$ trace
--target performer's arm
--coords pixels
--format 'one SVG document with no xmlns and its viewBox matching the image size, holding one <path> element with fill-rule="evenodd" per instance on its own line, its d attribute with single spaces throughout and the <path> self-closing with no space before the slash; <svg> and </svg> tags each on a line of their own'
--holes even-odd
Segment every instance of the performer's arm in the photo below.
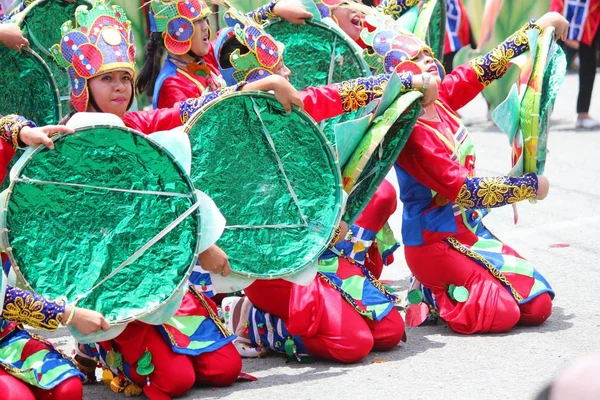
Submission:
<svg viewBox="0 0 600 400">
<path fill-rule="evenodd" d="M 26 126 L 36 126 L 33 122 L 15 114 L 4 116 L 5 117 L 0 116 L 0 183 L 6 175 L 9 163 L 14 156 L 16 150 L 19 146 L 19 141 L 18 136 L 22 128 Z"/>
<path fill-rule="evenodd" d="M 194 83 L 188 81 L 184 84 L 181 79 L 174 77 L 170 77 L 165 80 L 161 88 L 158 98 L 157 108 L 168 108 L 172 107 L 177 103 L 187 99 L 200 96 L 199 89 Z"/>
<path fill-rule="evenodd" d="M 507 176 L 487 177 L 474 177 L 470 175 L 470 171 L 458 162 L 453 160 L 451 152 L 433 133 L 423 126 L 416 126 L 408 140 L 398 159 L 398 165 L 422 184 L 454 203 L 458 204 L 467 209 L 488 208 L 493 208 L 536 197 L 538 190 L 538 179 L 536 174 L 528 174 L 518 177 Z"/>
<path fill-rule="evenodd" d="M 246 14 L 246 16 L 254 20 L 258 24 L 263 24 L 270 20 L 279 17 L 292 23 L 296 24 L 301 23 L 305 20 L 313 17 L 311 13 L 307 12 L 301 2 L 297 1 L 286 1 L 274 0 L 269 3 L 257 9 Z"/>
<path fill-rule="evenodd" d="M 393 19 L 397 19 L 401 16 L 412 7 L 418 4 L 421 0 L 382 0 L 377 9 L 384 14 L 389 16 L 393 18 Z"/>
<path fill-rule="evenodd" d="M 43 297 L 27 291 L 8 285 L 2 310 L 2 318 L 11 321 L 16 321 L 38 329 L 48 330 L 52 331 L 58 328 L 65 312 L 65 303 L 61 300 L 54 301 L 48 300 Z"/>
</svg>

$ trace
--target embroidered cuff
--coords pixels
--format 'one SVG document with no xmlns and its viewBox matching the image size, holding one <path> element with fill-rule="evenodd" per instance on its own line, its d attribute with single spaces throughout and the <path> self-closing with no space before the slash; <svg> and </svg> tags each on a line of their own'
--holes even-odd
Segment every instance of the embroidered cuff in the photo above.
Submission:
<svg viewBox="0 0 600 400">
<path fill-rule="evenodd" d="M 507 204 L 511 204 L 528 199 L 535 198 L 538 187 L 538 179 L 536 174 L 531 173 L 520 177 L 503 176 L 497 177 L 479 177 L 467 178 L 460 191 L 455 201 L 455 203 L 467 209 L 476 209 L 500 207 Z"/>
<path fill-rule="evenodd" d="M 280 0 L 274 0 L 269 3 L 263 6 L 259 7 L 259 8 L 248 13 L 246 16 L 254 20 L 257 24 L 262 24 L 266 22 L 271 19 L 277 18 L 277 15 L 273 11 L 274 8 L 279 1 Z"/>
<path fill-rule="evenodd" d="M 361 78 L 344 81 L 336 84 L 341 99 L 343 110 L 346 112 L 350 112 L 355 111 L 366 106 L 367 104 L 375 99 L 382 97 L 390 77 L 389 73 L 365 78 Z"/>
<path fill-rule="evenodd" d="M 409 9 L 414 6 L 418 4 L 420 0 L 382 0 L 377 9 L 384 14 L 389 16 L 394 19 L 398 19 L 402 15 Z"/>
<path fill-rule="evenodd" d="M 483 56 L 478 57 L 468 62 L 476 74 L 478 79 L 484 87 L 488 86 L 493 80 L 500 78 L 505 74 L 509 67 L 509 63 L 512 59 L 529 50 L 529 44 L 526 30 L 535 29 L 541 30 L 532 19 L 521 28 L 502 43 Z"/>
<path fill-rule="evenodd" d="M 205 93 L 200 98 L 191 98 L 185 101 L 180 104 L 180 115 L 182 123 L 184 124 L 201 108 L 213 101 L 214 101 L 222 96 L 238 91 L 244 86 L 246 82 L 237 83 L 239 84 L 218 89 L 214 91 Z"/>
<path fill-rule="evenodd" d="M 20 147 L 25 147 L 19 140 L 19 134 L 22 128 L 26 126 L 32 127 L 36 127 L 35 123 L 22 117 L 15 114 L 11 114 L 0 118 L 0 137 L 8 143 L 15 150 Z"/>
<path fill-rule="evenodd" d="M 59 326 L 65 310 L 65 302 L 61 300 L 54 301 L 46 299 L 33 293 L 10 286 L 7 289 L 1 316 L 7 320 L 16 321 L 30 326 L 34 328 L 49 330 L 56 330 Z"/>
</svg>

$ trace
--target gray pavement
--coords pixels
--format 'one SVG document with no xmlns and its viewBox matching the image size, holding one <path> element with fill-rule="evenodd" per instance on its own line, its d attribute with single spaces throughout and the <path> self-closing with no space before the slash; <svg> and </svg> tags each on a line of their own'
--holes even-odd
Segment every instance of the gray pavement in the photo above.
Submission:
<svg viewBox="0 0 600 400">
<path fill-rule="evenodd" d="M 322 399 L 326 398 L 353 399 L 397 398 L 408 399 L 531 399 L 566 363 L 580 356 L 600 350 L 600 272 L 597 242 L 600 238 L 600 156 L 600 131 L 584 132 L 573 130 L 578 80 L 576 75 L 569 75 L 559 96 L 553 117 L 546 174 L 552 183 L 549 198 L 536 204 L 519 204 L 520 220 L 518 225 L 513 225 L 512 208 L 496 209 L 486 220 L 491 230 L 538 266 L 557 292 L 552 316 L 543 326 L 535 328 L 517 327 L 508 334 L 463 336 L 453 333 L 444 324 L 408 329 L 408 341 L 390 352 L 373 354 L 359 364 L 347 366 L 324 362 L 308 365 L 288 364 L 279 356 L 244 360 L 244 371 L 260 379 L 255 382 L 240 382 L 228 388 L 195 388 L 184 399 Z M 485 121 L 486 109 L 482 99 L 478 98 L 462 110 L 462 114 L 475 124 L 469 127 L 478 148 L 478 175 L 501 175 L 509 170 L 510 152 L 507 139 Z M 394 280 L 393 286 L 406 292 L 409 274 L 400 249 L 395 264 L 384 271 L 383 279 Z M 85 388 L 85 399 L 119 399 L 123 396 L 113 394 L 100 383 Z M 596 84 L 591 113 L 600 119 L 600 84 Z M 68 336 L 59 336 L 51 339 L 65 349 L 70 347 Z M 393 218 L 393 228 L 399 228 L 400 209 Z M 568 244 L 570 247 L 552 247 L 558 243 Z"/>
</svg>

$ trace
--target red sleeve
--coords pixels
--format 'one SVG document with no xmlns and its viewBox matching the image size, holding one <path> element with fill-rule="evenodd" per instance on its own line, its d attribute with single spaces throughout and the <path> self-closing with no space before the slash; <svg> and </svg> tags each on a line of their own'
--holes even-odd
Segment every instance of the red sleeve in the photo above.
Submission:
<svg viewBox="0 0 600 400">
<path fill-rule="evenodd" d="M 156 132 L 169 130 L 182 125 L 180 110 L 180 102 L 172 106 L 174 107 L 160 109 L 131 112 L 124 115 L 122 119 L 127 127 L 137 130 L 145 134 L 150 134 Z"/>
<path fill-rule="evenodd" d="M 331 84 L 331 85 L 316 87 L 310 87 L 299 92 L 304 105 L 304 110 L 317 122 L 340 115 L 344 112 L 341 99 L 336 84 Z"/>
<path fill-rule="evenodd" d="M 440 100 L 450 106 L 453 110 L 457 110 L 463 107 L 485 89 L 478 79 L 477 76 L 469 64 L 464 64 L 453 70 L 450 74 L 446 75 L 439 88 L 439 96 Z"/>
<path fill-rule="evenodd" d="M 10 144 L 5 141 L 4 139 L 0 139 L 0 183 L 3 181 L 7 174 L 8 170 L 8 166 L 15 154 L 15 151 Z"/>
<path fill-rule="evenodd" d="M 197 86 L 185 78 L 185 81 L 176 75 L 170 77 L 165 80 L 160 90 L 158 101 L 158 108 L 169 108 L 174 106 L 178 102 L 184 101 L 190 98 L 200 97 L 202 94 Z"/>
<path fill-rule="evenodd" d="M 452 151 L 437 138 L 436 134 L 422 125 L 417 124 L 414 128 L 397 161 L 398 165 L 420 183 L 451 201 L 455 201 L 469 174 L 469 170 L 456 161 L 451 161 Z"/>
<path fill-rule="evenodd" d="M 550 4 L 549 11 L 554 11 L 560 13 L 562 16 L 564 9 L 564 0 L 551 0 Z"/>
</svg>

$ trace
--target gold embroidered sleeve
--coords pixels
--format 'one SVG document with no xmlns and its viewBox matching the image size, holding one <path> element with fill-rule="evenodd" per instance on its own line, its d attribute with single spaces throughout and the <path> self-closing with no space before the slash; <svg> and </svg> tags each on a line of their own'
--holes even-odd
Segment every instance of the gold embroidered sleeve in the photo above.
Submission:
<svg viewBox="0 0 600 400">
<path fill-rule="evenodd" d="M 16 150 L 19 146 L 19 134 L 22 128 L 26 126 L 35 127 L 35 123 L 32 122 L 21 116 L 14 114 L 4 116 L 0 116 L 0 138 L 6 142 L 12 147 Z"/>
<path fill-rule="evenodd" d="M 520 177 L 503 176 L 497 177 L 475 177 L 467 178 L 462 186 L 456 199 L 455 203 L 466 209 L 478 209 L 499 207 L 525 200 L 535 198 L 538 186 L 537 174 L 527 174 Z"/>
<path fill-rule="evenodd" d="M 364 107 L 372 101 L 383 96 L 387 84 L 390 78 L 389 73 L 365 78 L 359 78 L 341 82 L 336 84 L 341 100 L 344 112 L 352 112 Z M 401 79 L 402 85 L 408 85 L 409 80 L 412 89 L 412 77 L 405 80 Z"/>
<path fill-rule="evenodd" d="M 414 6 L 418 4 L 421 0 L 382 0 L 377 9 L 384 14 L 389 16 L 394 19 L 398 19 L 402 15 L 409 9 Z"/>
<path fill-rule="evenodd" d="M 2 317 L 7 320 L 19 322 L 30 326 L 34 328 L 52 331 L 58 328 L 62 319 L 65 309 L 65 302 L 61 300 L 54 301 L 46 299 L 39 295 L 10 286 L 8 286 L 2 311 Z"/>
<path fill-rule="evenodd" d="M 275 7 L 279 0 L 274 0 L 267 4 L 258 8 L 258 9 L 252 11 L 245 15 L 254 20 L 257 24 L 262 24 L 272 19 L 277 18 L 277 16 L 273 11 Z"/>
<path fill-rule="evenodd" d="M 469 61 L 470 66 L 483 86 L 486 87 L 493 81 L 502 77 L 508 69 L 510 61 L 514 58 L 529 50 L 529 43 L 527 35 L 527 30 L 534 29 L 541 29 L 531 20 L 502 43 L 486 54 L 475 58 Z"/>
</svg>

